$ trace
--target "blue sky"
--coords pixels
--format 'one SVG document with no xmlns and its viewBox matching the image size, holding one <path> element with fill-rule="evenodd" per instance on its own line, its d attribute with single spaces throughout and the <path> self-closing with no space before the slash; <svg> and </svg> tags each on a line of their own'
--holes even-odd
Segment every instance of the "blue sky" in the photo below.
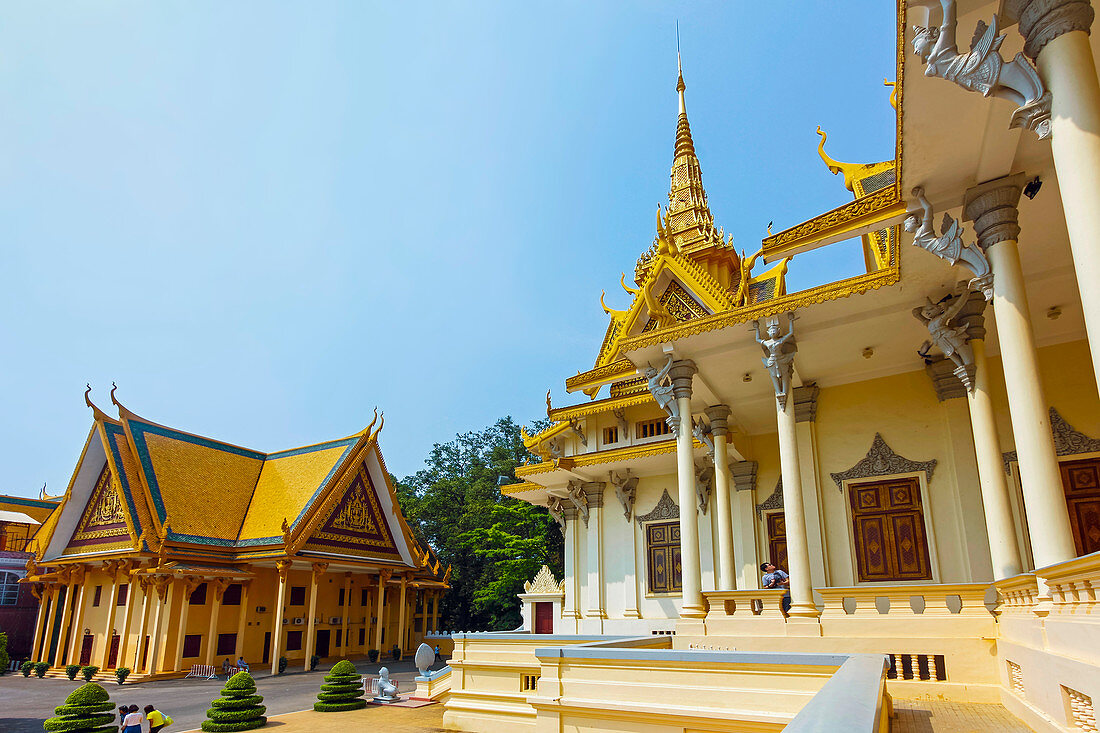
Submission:
<svg viewBox="0 0 1100 733">
<path fill-rule="evenodd" d="M 829 151 L 837 159 L 871 163 L 893 156 L 894 124 L 882 79 L 895 76 L 893 2 L 273 3 L 265 2 L 5 3 L 0 13 L 0 216 L 4 279 L 0 298 L 3 494 L 65 489 L 92 418 L 81 397 L 86 381 L 105 409 L 112 379 L 123 404 L 148 420 L 271 452 L 354 433 L 369 422 L 375 404 L 387 412 L 381 442 L 390 470 L 401 476 L 419 469 L 431 445 L 509 414 L 526 423 L 543 415 L 546 388 L 565 405 L 564 377 L 591 367 L 607 322 L 597 299 L 604 288 L 613 307 L 627 304 L 617 281 L 653 239 L 655 205 L 666 202 L 676 118 L 674 23 L 679 20 L 689 116 L 715 220 L 749 253 L 756 250 L 769 220 L 782 229 L 851 198 L 816 156 L 816 124 L 830 132 Z M 788 286 L 794 289 L 853 273 L 862 264 L 855 248 L 831 248 L 793 261 Z"/>
</svg>

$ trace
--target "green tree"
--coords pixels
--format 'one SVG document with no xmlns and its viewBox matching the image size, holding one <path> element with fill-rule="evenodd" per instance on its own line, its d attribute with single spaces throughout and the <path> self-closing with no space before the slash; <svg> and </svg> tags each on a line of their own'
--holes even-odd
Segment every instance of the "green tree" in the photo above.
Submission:
<svg viewBox="0 0 1100 733">
<path fill-rule="evenodd" d="M 434 445 L 422 470 L 396 483 L 400 506 L 421 540 L 434 550 L 444 566 L 452 566 L 451 587 L 441 603 L 441 626 L 457 630 L 504 630 L 516 628 L 521 622 L 519 602 L 515 596 L 544 563 L 560 576 L 563 562 L 563 542 L 560 530 L 546 509 L 500 495 L 500 481 L 515 482 L 514 470 L 531 458 L 522 441 L 519 426 L 509 416 L 482 430 L 458 434 L 452 442 Z M 546 427 L 544 421 L 533 429 Z"/>
</svg>

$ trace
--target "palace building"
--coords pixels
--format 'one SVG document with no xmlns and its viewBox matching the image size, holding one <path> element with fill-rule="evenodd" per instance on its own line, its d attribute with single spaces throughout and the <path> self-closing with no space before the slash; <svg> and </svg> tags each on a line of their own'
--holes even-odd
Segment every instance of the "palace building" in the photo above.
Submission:
<svg viewBox="0 0 1100 733">
<path fill-rule="evenodd" d="M 764 237 L 755 255 L 738 254 L 708 201 L 692 136 L 721 134 L 713 120 L 688 120 L 684 75 L 680 73 L 668 206 L 658 218 L 656 236 L 620 282 L 624 293 L 601 300 L 609 322 L 591 367 L 564 380 L 575 404 L 547 407 L 551 426 L 524 439 L 533 456 L 503 493 L 549 509 L 564 528 L 566 573 L 559 581 L 544 569 L 522 596 L 526 633 L 456 637 L 445 723 L 459 730 L 495 730 L 506 723 L 525 730 L 885 730 L 892 698 L 999 704 L 1037 731 L 1096 730 L 1094 701 L 1100 698 L 1100 245 L 1100 91 L 1095 66 L 1100 44 L 1088 36 L 1094 13 L 1088 0 L 942 0 L 937 4 L 901 0 L 897 20 L 897 80 L 879 93 L 896 111 L 896 150 L 892 159 L 845 164 L 828 155 L 824 131 L 807 130 L 806 152 L 840 177 L 836 207 Z M 812 249 L 861 247 L 863 272 L 792 293 L 785 278 Z M 764 561 L 790 572 L 789 611 L 781 588 L 760 588 Z"/>
<path fill-rule="evenodd" d="M 40 499 L 0 495 L 0 632 L 7 633 L 9 657 L 14 660 L 26 659 L 30 655 L 38 604 L 30 586 L 20 582 L 26 573 L 26 561 L 32 557 L 33 536 L 58 506 L 58 501 L 45 498 L 44 491 Z"/>
<path fill-rule="evenodd" d="M 447 587 L 450 571 L 416 541 L 402 515 L 378 445 L 382 424 L 376 418 L 363 432 L 341 439 L 268 454 L 176 430 L 139 417 L 117 402 L 118 418 L 107 415 L 86 398 L 95 420 L 61 504 L 38 531 L 24 581 L 41 600 L 31 657 L 58 668 L 75 663 L 111 670 L 127 666 L 138 679 L 183 674 L 196 664 L 214 665 L 243 656 L 253 669 L 268 667 L 276 673 L 280 657 L 308 670 L 313 655 L 325 660 L 367 655 L 369 650 L 415 649 L 426 632 L 437 626 L 440 597 Z"/>
</svg>

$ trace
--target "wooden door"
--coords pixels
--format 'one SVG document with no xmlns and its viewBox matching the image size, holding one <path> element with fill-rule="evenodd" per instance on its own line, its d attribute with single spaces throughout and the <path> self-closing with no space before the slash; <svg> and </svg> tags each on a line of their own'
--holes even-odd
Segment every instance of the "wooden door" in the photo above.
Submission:
<svg viewBox="0 0 1100 733">
<path fill-rule="evenodd" d="M 768 556 L 766 560 L 785 572 L 789 572 L 787 565 L 787 546 L 785 530 L 785 516 L 783 512 L 778 512 L 767 515 Z"/>
<path fill-rule="evenodd" d="M 916 477 L 852 485 L 849 489 L 856 553 L 858 581 L 863 582 L 894 582 L 932 579 L 927 539 L 923 517 L 919 481 Z"/>
<path fill-rule="evenodd" d="M 1061 475 L 1076 552 L 1078 556 L 1100 551 L 1100 458 L 1064 462 L 1060 464 Z"/>
<path fill-rule="evenodd" d="M 262 657 L 262 664 L 269 664 L 270 658 L 271 632 L 265 632 Z"/>
<path fill-rule="evenodd" d="M 111 639 L 108 664 L 108 668 L 116 668 L 118 658 L 120 642 L 120 636 L 117 634 L 113 634 Z"/>
<path fill-rule="evenodd" d="M 330 630 L 316 630 L 316 649 L 315 654 L 320 657 L 324 658 L 329 656 L 330 636 Z"/>
<path fill-rule="evenodd" d="M 94 640 L 94 636 L 90 634 L 83 635 L 79 662 L 81 666 L 86 666 L 90 665 Z"/>
<path fill-rule="evenodd" d="M 553 634 L 553 602 L 537 602 L 534 604 L 535 618 L 534 630 L 536 634 Z"/>
</svg>

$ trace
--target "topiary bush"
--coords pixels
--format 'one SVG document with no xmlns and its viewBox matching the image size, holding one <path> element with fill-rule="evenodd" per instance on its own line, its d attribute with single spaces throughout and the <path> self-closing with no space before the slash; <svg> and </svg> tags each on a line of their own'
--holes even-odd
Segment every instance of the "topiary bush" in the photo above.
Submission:
<svg viewBox="0 0 1100 733">
<path fill-rule="evenodd" d="M 364 693 L 362 679 L 353 664 L 347 660 L 342 660 L 336 664 L 324 678 L 325 684 L 321 685 L 318 701 L 314 705 L 314 710 L 324 712 L 333 712 L 360 709 L 366 707 L 366 702 L 362 697 Z"/>
<path fill-rule="evenodd" d="M 131 671 L 128 667 L 121 667 L 116 669 L 115 675 L 119 685 L 124 684 L 125 680 L 129 675 Z"/>
<path fill-rule="evenodd" d="M 77 674 L 80 670 L 81 666 L 77 664 L 70 664 L 65 666 L 65 673 L 69 680 L 75 680 Z"/>
<path fill-rule="evenodd" d="M 391 649 L 391 653 L 393 661 L 397 661 L 401 659 L 401 651 L 400 647 L 396 644 L 394 644 Z"/>
<path fill-rule="evenodd" d="M 45 721 L 43 725 L 45 731 L 55 731 L 61 733 L 112 733 L 116 732 L 114 706 L 106 690 L 96 683 L 89 683 L 80 687 L 68 696 L 64 705 L 55 708 L 56 716 Z"/>
<path fill-rule="evenodd" d="M 31 673 L 34 669 L 36 663 L 31 661 L 25 661 L 21 666 L 21 671 L 24 677 L 29 677 Z"/>
<path fill-rule="evenodd" d="M 278 674 L 283 674 L 288 666 L 288 660 L 285 656 L 281 656 L 278 661 Z"/>
<path fill-rule="evenodd" d="M 223 688 L 221 697 L 212 701 L 212 706 L 207 712 L 208 719 L 201 724 L 201 730 L 210 732 L 233 731 L 244 731 L 259 728 L 265 725 L 268 720 L 263 716 L 267 708 L 259 703 L 263 701 L 263 697 L 255 694 L 256 688 L 254 680 L 248 672 L 241 671 L 231 677 Z"/>
<path fill-rule="evenodd" d="M 368 653 L 368 658 L 370 663 L 376 663 L 379 657 L 380 653 L 378 649 L 371 649 Z"/>
<path fill-rule="evenodd" d="M 315 654 L 310 657 L 310 671 L 315 670 L 320 661 L 320 657 Z"/>
<path fill-rule="evenodd" d="M 50 665 L 46 662 L 38 662 L 34 664 L 34 669 L 35 675 L 39 678 L 43 678 L 48 670 Z"/>
<path fill-rule="evenodd" d="M 99 670 L 99 666 L 85 666 L 81 668 L 81 672 L 82 676 L 87 682 L 91 682 L 93 677 L 97 674 Z"/>
<path fill-rule="evenodd" d="M 8 638 L 6 632 L 0 632 L 0 675 L 6 674 L 10 661 L 10 657 L 7 650 L 8 642 Z"/>
</svg>

